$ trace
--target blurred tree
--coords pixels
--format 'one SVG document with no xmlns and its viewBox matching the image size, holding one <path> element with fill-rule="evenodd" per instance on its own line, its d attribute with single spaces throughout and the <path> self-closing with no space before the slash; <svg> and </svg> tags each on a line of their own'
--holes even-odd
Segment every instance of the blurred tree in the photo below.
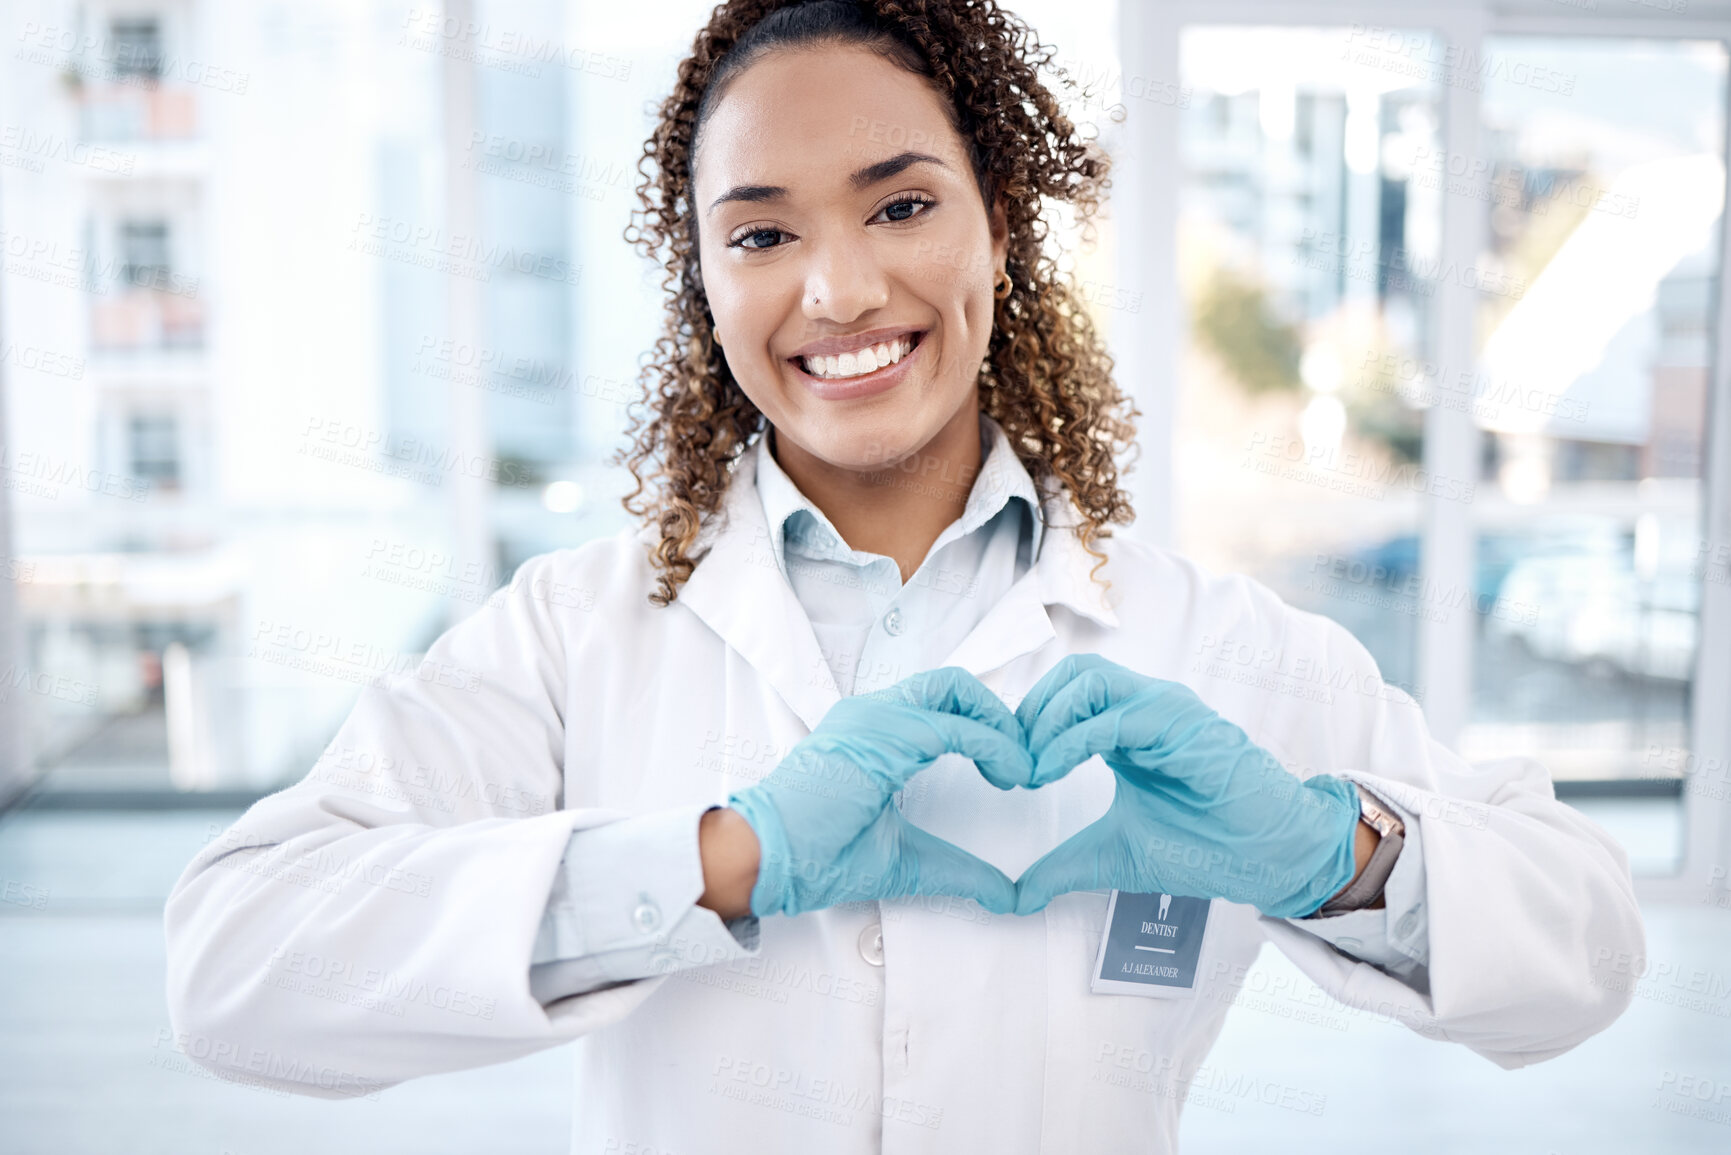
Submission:
<svg viewBox="0 0 1731 1155">
<path fill-rule="evenodd" d="M 1217 269 L 1199 294 L 1192 311 L 1194 335 L 1198 343 L 1210 351 L 1247 392 L 1296 391 L 1302 385 L 1298 370 L 1302 347 L 1298 329 L 1274 313 L 1266 288 L 1229 270 Z"/>
<path fill-rule="evenodd" d="M 502 488 L 537 486 L 546 482 L 544 462 L 517 454 L 506 453 L 497 455 L 498 467 L 497 473 L 493 480 L 495 485 Z"/>
<path fill-rule="evenodd" d="M 1395 396 L 1354 391 L 1345 398 L 1350 427 L 1357 437 L 1384 445 L 1398 462 L 1417 463 L 1422 459 L 1423 437 L 1423 412 L 1405 405 Z"/>
<path fill-rule="evenodd" d="M 1437 384 L 1407 350 L 1393 342 L 1380 323 L 1367 344 L 1350 349 L 1346 358 L 1348 363 L 1360 367 L 1340 392 L 1354 436 L 1383 445 L 1399 463 L 1417 463 L 1422 459 L 1424 410 L 1437 396 Z"/>
</svg>

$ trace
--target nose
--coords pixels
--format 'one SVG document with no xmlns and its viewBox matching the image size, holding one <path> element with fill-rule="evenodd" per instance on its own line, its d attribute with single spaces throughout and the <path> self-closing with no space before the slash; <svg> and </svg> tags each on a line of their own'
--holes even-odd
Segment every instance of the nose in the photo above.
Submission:
<svg viewBox="0 0 1731 1155">
<path fill-rule="evenodd" d="M 890 298 L 888 277 L 866 237 L 835 237 L 813 242 L 808 249 L 808 260 L 804 275 L 802 310 L 806 320 L 848 324 L 873 310 L 886 306 Z"/>
</svg>

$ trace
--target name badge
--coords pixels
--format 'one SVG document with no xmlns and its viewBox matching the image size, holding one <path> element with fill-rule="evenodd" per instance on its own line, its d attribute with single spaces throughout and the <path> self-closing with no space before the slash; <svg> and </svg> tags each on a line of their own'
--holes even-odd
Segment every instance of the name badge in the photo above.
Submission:
<svg viewBox="0 0 1731 1155">
<path fill-rule="evenodd" d="M 1091 988 L 1092 992 L 1178 998 L 1192 996 L 1212 900 L 1204 898 L 1158 894 L 1127 893 L 1114 890 L 1111 895 Z"/>
</svg>

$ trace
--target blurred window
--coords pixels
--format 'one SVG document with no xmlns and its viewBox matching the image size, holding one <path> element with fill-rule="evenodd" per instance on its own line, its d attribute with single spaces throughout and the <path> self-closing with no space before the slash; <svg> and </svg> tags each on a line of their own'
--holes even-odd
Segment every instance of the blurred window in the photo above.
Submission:
<svg viewBox="0 0 1731 1155">
<path fill-rule="evenodd" d="M 1253 573 L 1293 604 L 1330 615 L 1349 627 L 1376 657 L 1386 679 L 1413 690 L 1415 625 L 1419 615 L 1453 611 L 1405 591 L 1418 564 L 1417 533 L 1429 479 L 1422 470 L 1423 416 L 1402 385 L 1401 368 L 1429 359 L 1441 194 L 1435 171 L 1440 117 L 1431 81 L 1357 64 L 1348 52 L 1349 28 L 1186 27 L 1181 42 L 1182 84 L 1195 94 L 1181 129 L 1180 274 L 1190 318 L 1174 444 L 1180 549 L 1217 570 Z M 1459 478 L 1452 496 L 1468 493 L 1472 479 Z"/>
<path fill-rule="evenodd" d="M 154 80 L 160 77 L 162 64 L 162 46 L 159 20 L 154 17 L 127 17 L 114 19 L 110 25 L 114 58 L 114 72 L 117 78 L 142 78 Z"/>
<path fill-rule="evenodd" d="M 152 489 L 172 491 L 180 488 L 182 475 L 180 444 L 177 419 L 173 413 L 148 412 L 131 414 L 128 423 L 128 447 L 129 469 L 133 476 L 148 483 Z"/>
<path fill-rule="evenodd" d="M 1486 478 L 1474 506 L 1481 608 L 1471 716 L 1460 743 L 1469 756 L 1527 752 L 1543 759 L 1559 779 L 1678 778 L 1690 743 L 1692 680 L 1699 635 L 1704 447 L 1723 208 L 1726 53 L 1720 42 L 1502 37 L 1487 39 L 1487 54 L 1523 61 L 1528 76 L 1553 75 L 1557 84 L 1518 83 L 1514 69 L 1491 74 L 1482 91 L 1482 138 L 1492 186 L 1485 257 L 1526 288 L 1519 297 L 1482 299 L 1479 364 L 1467 395 L 1486 442 Z"/>
<path fill-rule="evenodd" d="M 121 223 L 122 279 L 131 285 L 148 286 L 166 283 L 170 272 L 169 231 L 166 222 L 154 220 L 129 220 Z"/>
</svg>

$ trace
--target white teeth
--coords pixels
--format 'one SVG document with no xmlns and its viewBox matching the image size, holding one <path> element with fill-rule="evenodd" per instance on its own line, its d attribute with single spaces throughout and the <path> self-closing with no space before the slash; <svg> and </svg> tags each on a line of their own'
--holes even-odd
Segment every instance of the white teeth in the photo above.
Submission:
<svg viewBox="0 0 1731 1155">
<path fill-rule="evenodd" d="M 911 351 L 914 341 L 910 335 L 836 356 L 809 356 L 801 359 L 808 374 L 823 379 L 838 379 L 863 375 L 899 361 Z"/>
</svg>

